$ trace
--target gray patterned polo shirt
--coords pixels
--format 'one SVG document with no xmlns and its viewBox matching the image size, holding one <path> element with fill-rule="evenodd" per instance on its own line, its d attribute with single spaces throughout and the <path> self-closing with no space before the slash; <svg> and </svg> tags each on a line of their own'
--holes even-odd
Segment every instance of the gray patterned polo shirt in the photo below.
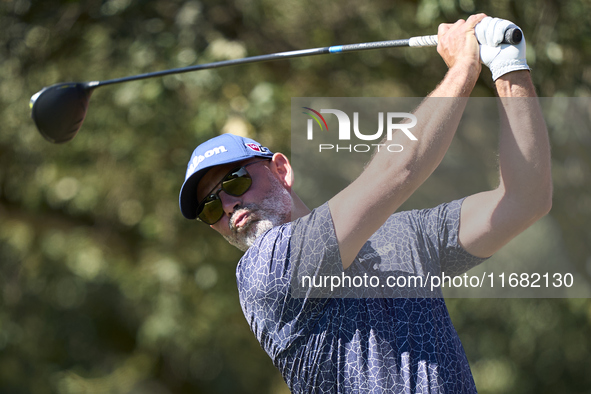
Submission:
<svg viewBox="0 0 591 394">
<path fill-rule="evenodd" d="M 462 345 L 450 318 L 439 288 L 432 294 L 405 292 L 399 293 L 383 285 L 388 276 L 414 276 L 426 278 L 430 275 L 458 275 L 485 260 L 471 255 L 458 244 L 459 219 L 462 199 L 433 208 L 396 213 L 368 240 L 351 266 L 343 270 L 331 216 L 327 202 L 301 219 L 268 230 L 244 255 L 237 266 L 237 281 L 241 305 L 245 316 L 258 341 L 280 371 L 291 391 L 295 393 L 475 393 L 476 389 Z M 300 279 L 305 276 L 360 277 L 365 274 L 376 278 L 372 284 L 356 287 L 332 289 L 301 285 Z"/>
</svg>

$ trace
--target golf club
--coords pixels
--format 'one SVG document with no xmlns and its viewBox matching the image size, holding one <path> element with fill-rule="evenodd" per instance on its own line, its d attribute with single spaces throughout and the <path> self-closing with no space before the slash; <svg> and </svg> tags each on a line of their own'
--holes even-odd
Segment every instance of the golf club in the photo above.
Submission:
<svg viewBox="0 0 591 394">
<path fill-rule="evenodd" d="M 64 143 L 73 139 L 78 132 L 86 116 L 89 100 L 94 89 L 103 86 L 144 79 L 207 69 L 219 68 L 227 66 L 315 55 L 349 52 L 364 50 L 397 47 L 420 47 L 437 45 L 437 35 L 413 37 L 408 39 L 341 45 L 277 53 L 216 62 L 141 74 L 127 77 L 103 81 L 61 83 L 44 88 L 32 96 L 30 101 L 31 115 L 37 128 L 44 138 L 53 143 Z M 522 32 L 516 28 L 511 28 L 506 31 L 503 43 L 512 45 L 520 43 L 522 39 Z"/>
</svg>

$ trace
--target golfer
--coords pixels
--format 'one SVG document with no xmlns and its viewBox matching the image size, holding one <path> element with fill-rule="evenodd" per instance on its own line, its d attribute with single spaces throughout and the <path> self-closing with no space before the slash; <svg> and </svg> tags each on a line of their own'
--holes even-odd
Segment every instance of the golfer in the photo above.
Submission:
<svg viewBox="0 0 591 394">
<path fill-rule="evenodd" d="M 459 274 L 482 262 L 551 209 L 550 145 L 525 58 L 525 40 L 515 46 L 501 44 L 503 32 L 514 24 L 480 14 L 452 24 L 441 24 L 438 31 L 438 51 L 449 68 L 440 84 L 414 113 L 418 121 L 413 129 L 417 142 L 395 134 L 392 141 L 405 144 L 403 152 L 377 151 L 358 179 L 324 204 L 311 212 L 292 190 L 295 175 L 286 156 L 272 151 L 251 139 L 225 134 L 197 146 L 189 163 L 180 195 L 180 211 L 189 219 L 199 218 L 245 253 L 236 269 L 241 306 L 251 329 L 294 393 L 475 393 L 476 389 L 462 345 L 449 317 L 443 298 L 335 298 L 295 297 L 292 293 L 292 274 L 300 269 L 321 272 L 327 267 L 348 274 L 383 271 L 434 274 L 444 271 Z M 501 117 L 499 153 L 499 183 L 496 188 L 426 210 L 394 213 L 437 167 L 449 147 L 469 97 L 481 70 L 484 63 L 492 72 L 498 94 Z"/>
</svg>

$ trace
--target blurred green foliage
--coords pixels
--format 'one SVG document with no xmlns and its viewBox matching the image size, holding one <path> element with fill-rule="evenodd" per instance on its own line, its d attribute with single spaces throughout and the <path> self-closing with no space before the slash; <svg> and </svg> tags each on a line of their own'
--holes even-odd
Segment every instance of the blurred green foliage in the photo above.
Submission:
<svg viewBox="0 0 591 394">
<path fill-rule="evenodd" d="M 58 82 L 100 80 L 218 60 L 313 47 L 435 34 L 439 23 L 452 22 L 477 11 L 512 20 L 522 27 L 528 41 L 528 58 L 540 96 L 591 96 L 591 8 L 587 0 L 443 0 L 359 1 L 195 0 L 0 0 L 0 393 L 286 393 L 284 383 L 250 332 L 239 307 L 234 272 L 240 254 L 207 227 L 181 218 L 176 201 L 191 150 L 200 142 L 223 131 L 249 135 L 275 150 L 289 153 L 290 97 L 323 96 L 426 96 L 447 70 L 434 49 L 397 49 L 298 59 L 192 73 L 107 87 L 95 91 L 82 132 L 70 143 L 54 146 L 41 138 L 29 117 L 28 100 L 37 90 Z M 520 300 L 451 299 L 448 307 L 470 360 L 481 393 L 582 393 L 591 391 L 591 303 L 588 299 Z M 551 223 L 561 236 L 568 258 L 587 278 L 591 270 L 591 192 L 591 168 L 589 118 L 579 131 L 551 127 L 556 191 Z M 490 148 L 485 138 L 458 136 L 471 150 L 459 159 L 462 167 L 481 169 L 482 187 L 486 187 L 490 170 L 482 161 L 482 151 Z M 473 95 L 490 96 L 495 93 L 486 69 Z M 440 184 L 444 191 L 467 189 L 459 176 L 452 185 Z"/>
</svg>

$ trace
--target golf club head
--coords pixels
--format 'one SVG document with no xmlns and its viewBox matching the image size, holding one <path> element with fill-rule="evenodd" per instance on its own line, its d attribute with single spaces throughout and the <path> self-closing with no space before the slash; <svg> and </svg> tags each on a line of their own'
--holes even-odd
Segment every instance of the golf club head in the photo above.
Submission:
<svg viewBox="0 0 591 394">
<path fill-rule="evenodd" d="M 40 91 L 31 97 L 30 103 L 31 111 L 31 115 L 39 131 L 45 139 L 53 143 L 63 143 L 69 141 L 74 138 L 81 126 L 85 118 L 92 90 L 86 83 L 61 83 L 44 88 Z"/>
</svg>

